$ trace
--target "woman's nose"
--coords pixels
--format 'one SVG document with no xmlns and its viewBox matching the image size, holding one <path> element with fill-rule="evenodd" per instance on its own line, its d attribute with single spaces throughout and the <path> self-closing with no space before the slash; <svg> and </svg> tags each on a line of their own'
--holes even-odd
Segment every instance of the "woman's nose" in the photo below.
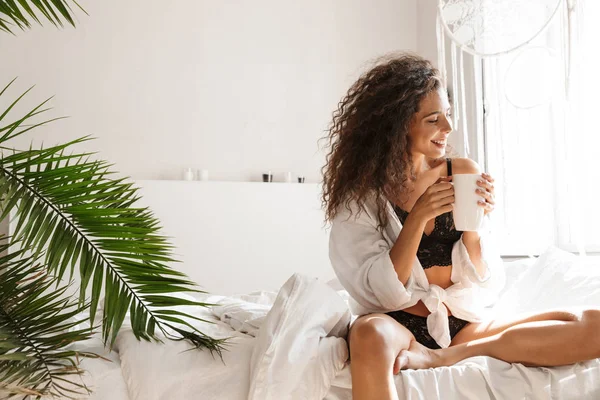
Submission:
<svg viewBox="0 0 600 400">
<path fill-rule="evenodd" d="M 450 132 L 453 130 L 451 118 L 444 116 L 443 119 L 444 125 L 443 123 L 442 130 L 445 132 Z"/>
</svg>

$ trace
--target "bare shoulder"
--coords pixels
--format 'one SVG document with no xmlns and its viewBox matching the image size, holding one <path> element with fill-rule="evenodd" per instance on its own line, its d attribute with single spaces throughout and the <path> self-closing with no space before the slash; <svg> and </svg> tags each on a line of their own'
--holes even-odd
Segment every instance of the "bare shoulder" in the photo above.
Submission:
<svg viewBox="0 0 600 400">
<path fill-rule="evenodd" d="M 478 163 L 470 159 L 466 158 L 452 158 L 452 167 L 453 173 L 464 174 L 481 174 L 482 171 Z"/>
</svg>

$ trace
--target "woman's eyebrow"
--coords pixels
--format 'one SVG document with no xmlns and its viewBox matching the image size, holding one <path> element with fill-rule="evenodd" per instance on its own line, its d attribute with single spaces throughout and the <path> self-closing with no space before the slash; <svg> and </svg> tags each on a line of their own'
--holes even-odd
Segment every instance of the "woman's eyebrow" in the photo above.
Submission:
<svg viewBox="0 0 600 400">
<path fill-rule="evenodd" d="M 436 114 L 442 114 L 442 111 L 435 111 L 433 112 L 432 112 L 424 116 L 423 119 Z"/>
<path fill-rule="evenodd" d="M 434 111 L 424 116 L 423 119 L 424 119 L 430 116 L 437 114 L 441 114 L 444 112 L 437 110 L 435 111 Z M 451 111 L 451 107 L 450 108 L 449 106 L 448 111 Z"/>
</svg>

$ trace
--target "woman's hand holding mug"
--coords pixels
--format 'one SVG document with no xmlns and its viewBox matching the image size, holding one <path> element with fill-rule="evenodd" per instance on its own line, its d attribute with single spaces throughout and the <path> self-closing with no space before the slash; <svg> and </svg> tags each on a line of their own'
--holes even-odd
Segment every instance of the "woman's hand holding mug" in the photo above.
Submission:
<svg viewBox="0 0 600 400">
<path fill-rule="evenodd" d="M 481 196 L 483 196 L 485 200 L 482 200 L 477 203 L 484 208 L 484 214 L 486 215 L 490 213 L 494 210 L 495 206 L 495 189 L 493 184 L 495 180 L 490 175 L 486 173 L 481 173 L 481 179 L 478 180 L 477 184 L 479 187 L 476 193 Z"/>
<path fill-rule="evenodd" d="M 440 177 L 435 183 L 428 187 L 424 193 L 419 197 L 412 209 L 407 218 L 415 219 L 424 225 L 430 220 L 435 218 L 439 215 L 452 211 L 455 198 L 454 197 L 454 187 L 450 182 L 453 178 L 451 177 Z"/>
</svg>

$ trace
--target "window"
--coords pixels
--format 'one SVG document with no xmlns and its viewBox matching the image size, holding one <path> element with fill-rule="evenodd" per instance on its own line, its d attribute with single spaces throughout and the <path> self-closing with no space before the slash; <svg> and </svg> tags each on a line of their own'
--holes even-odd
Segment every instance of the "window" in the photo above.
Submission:
<svg viewBox="0 0 600 400">
<path fill-rule="evenodd" d="M 596 51 L 600 28 L 600 1 L 579 2 L 571 20 L 573 29 L 570 36 L 566 15 L 555 18 L 545 32 L 525 47 L 510 54 L 482 60 L 483 102 L 485 110 L 483 135 L 485 152 L 486 168 L 496 179 L 497 206 L 494 217 L 503 255 L 518 255 L 539 254 L 551 245 L 570 251 L 600 252 L 600 165 L 600 63 Z"/>
</svg>

